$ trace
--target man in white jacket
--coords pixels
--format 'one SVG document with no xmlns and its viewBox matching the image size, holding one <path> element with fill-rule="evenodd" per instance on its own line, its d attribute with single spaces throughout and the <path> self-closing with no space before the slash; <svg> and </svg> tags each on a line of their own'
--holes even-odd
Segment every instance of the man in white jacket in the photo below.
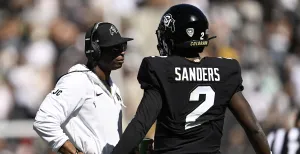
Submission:
<svg viewBox="0 0 300 154">
<path fill-rule="evenodd" d="M 55 152 L 59 152 L 63 154 L 106 154 L 110 153 L 119 140 L 122 130 L 121 124 L 122 118 L 122 114 L 121 110 L 123 103 L 118 87 L 111 81 L 110 75 L 111 71 L 121 68 L 124 61 L 124 56 L 128 41 L 134 39 L 121 37 L 117 28 L 112 23 L 103 23 L 99 22 L 89 29 L 85 37 L 85 52 L 88 59 L 87 65 L 78 64 L 70 68 L 67 74 L 61 77 L 57 83 L 53 91 L 48 94 L 42 103 L 39 110 L 36 115 L 33 127 L 40 137 L 44 139 Z"/>
</svg>

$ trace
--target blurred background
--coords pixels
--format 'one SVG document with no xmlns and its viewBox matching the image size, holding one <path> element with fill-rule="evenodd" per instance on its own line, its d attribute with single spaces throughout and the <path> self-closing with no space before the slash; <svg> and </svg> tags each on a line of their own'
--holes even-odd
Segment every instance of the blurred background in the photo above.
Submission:
<svg viewBox="0 0 300 154">
<path fill-rule="evenodd" d="M 159 54 L 155 47 L 157 42 L 155 32 L 161 17 L 169 6 L 180 3 L 187 3 L 195 5 L 204 11 L 210 21 L 210 34 L 219 36 L 213 40 L 202 56 L 219 56 L 235 58 L 240 62 L 242 69 L 243 83 L 245 87 L 244 93 L 266 133 L 275 128 L 282 127 L 287 129 L 293 126 L 296 113 L 300 105 L 300 0 L 0 0 L 0 154 L 51 154 L 47 146 L 32 130 L 32 121 L 42 101 L 55 85 L 58 78 L 65 73 L 73 64 L 86 62 L 84 51 L 84 35 L 86 30 L 96 22 L 101 21 L 113 22 L 123 35 L 136 39 L 129 43 L 125 58 L 125 64 L 123 68 L 113 73 L 112 77 L 119 87 L 127 107 L 124 111 L 124 129 L 133 116 L 143 94 L 136 79 L 138 69 L 143 57 Z M 254 153 L 244 132 L 230 112 L 227 112 L 222 141 L 222 153 L 227 154 L 250 154 Z M 152 137 L 154 128 L 148 133 L 148 137 Z"/>
</svg>

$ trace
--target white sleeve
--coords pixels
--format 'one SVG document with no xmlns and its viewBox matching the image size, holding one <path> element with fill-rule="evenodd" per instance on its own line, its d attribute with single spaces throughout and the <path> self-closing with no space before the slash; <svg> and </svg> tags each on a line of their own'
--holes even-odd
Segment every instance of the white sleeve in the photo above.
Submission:
<svg viewBox="0 0 300 154">
<path fill-rule="evenodd" d="M 68 140 L 68 138 L 61 128 L 61 124 L 70 116 L 70 114 L 80 108 L 85 100 L 87 92 L 88 80 L 85 74 L 81 73 L 71 73 L 61 78 L 57 83 L 53 91 L 48 94 L 42 103 L 36 115 L 34 124 L 33 125 L 33 129 L 37 132 L 39 136 L 47 142 L 53 151 L 57 152 L 62 145 Z"/>
</svg>

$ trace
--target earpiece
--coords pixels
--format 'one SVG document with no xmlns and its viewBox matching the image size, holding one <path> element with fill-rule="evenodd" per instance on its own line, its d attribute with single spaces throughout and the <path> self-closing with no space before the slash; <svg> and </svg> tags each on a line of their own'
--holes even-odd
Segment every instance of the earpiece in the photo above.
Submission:
<svg viewBox="0 0 300 154">
<path fill-rule="evenodd" d="M 98 39 L 96 40 L 93 39 L 94 35 L 94 33 L 95 33 L 102 22 L 99 22 L 95 24 L 92 31 L 90 38 L 91 46 L 93 50 L 92 54 L 91 52 L 93 60 L 98 61 L 100 59 L 101 53 L 101 49 L 99 45 L 98 46 L 99 41 Z"/>
</svg>

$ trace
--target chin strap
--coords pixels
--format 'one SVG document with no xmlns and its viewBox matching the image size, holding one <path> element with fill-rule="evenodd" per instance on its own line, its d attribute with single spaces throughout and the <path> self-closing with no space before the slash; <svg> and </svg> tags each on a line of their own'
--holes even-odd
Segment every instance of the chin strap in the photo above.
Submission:
<svg viewBox="0 0 300 154">
<path fill-rule="evenodd" d="M 217 36 L 213 36 L 207 39 L 210 40 L 216 38 L 217 38 Z"/>
</svg>

